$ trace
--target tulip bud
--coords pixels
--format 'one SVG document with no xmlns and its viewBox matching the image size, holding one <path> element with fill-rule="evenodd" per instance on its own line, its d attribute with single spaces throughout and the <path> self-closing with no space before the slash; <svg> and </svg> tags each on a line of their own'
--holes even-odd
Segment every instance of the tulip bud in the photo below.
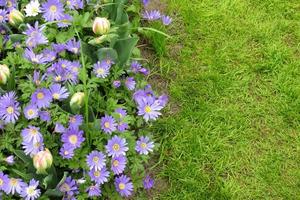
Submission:
<svg viewBox="0 0 300 200">
<path fill-rule="evenodd" d="M 19 11 L 15 9 L 11 11 L 8 16 L 9 23 L 14 26 L 18 26 L 20 24 L 24 21 L 24 15 Z"/>
<path fill-rule="evenodd" d="M 46 169 L 50 168 L 52 164 L 53 160 L 53 158 L 51 152 L 47 149 L 43 150 L 45 151 L 41 151 L 34 155 L 33 160 L 33 164 L 34 166 L 37 170 L 37 174 L 44 174 L 46 173 Z"/>
<path fill-rule="evenodd" d="M 108 33 L 108 32 L 110 28 L 110 21 L 109 23 L 108 19 L 104 18 L 96 17 L 93 24 L 93 32 L 98 35 L 103 35 L 107 33 Z"/>
<path fill-rule="evenodd" d="M 4 65 L 0 65 L 0 84 L 6 84 L 7 80 L 8 79 L 10 75 L 10 71 L 7 65 L 3 64 Z"/>
<path fill-rule="evenodd" d="M 80 107 L 82 105 L 84 97 L 84 93 L 82 92 L 78 92 L 74 94 L 73 95 L 70 102 L 70 106 L 76 105 Z"/>
</svg>

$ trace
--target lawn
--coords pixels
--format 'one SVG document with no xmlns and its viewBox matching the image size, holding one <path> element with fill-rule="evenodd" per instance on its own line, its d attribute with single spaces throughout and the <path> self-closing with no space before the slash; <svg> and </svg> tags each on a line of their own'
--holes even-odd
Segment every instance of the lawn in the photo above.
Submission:
<svg viewBox="0 0 300 200">
<path fill-rule="evenodd" d="M 162 78 L 168 82 L 168 88 L 171 99 L 166 117 L 160 120 L 153 130 L 161 140 L 159 163 L 156 167 L 159 179 L 156 186 L 158 191 L 154 198 L 159 199 L 299 199 L 300 193 L 300 61 L 300 1 L 294 0 L 167 0 L 168 11 L 173 14 L 175 21 L 169 30 L 174 37 L 168 41 L 168 56 L 161 56 L 159 72 Z"/>
</svg>

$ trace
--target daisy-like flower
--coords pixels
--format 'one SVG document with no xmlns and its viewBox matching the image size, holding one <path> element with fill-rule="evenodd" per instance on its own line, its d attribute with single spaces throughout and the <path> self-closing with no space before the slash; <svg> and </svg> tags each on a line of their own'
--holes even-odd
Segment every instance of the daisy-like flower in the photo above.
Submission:
<svg viewBox="0 0 300 200">
<path fill-rule="evenodd" d="M 83 136 L 83 132 L 82 130 L 78 130 L 73 128 L 69 128 L 64 134 L 63 132 L 61 139 L 64 143 L 65 144 L 70 145 L 70 147 L 77 148 L 79 148 L 81 144 L 85 139 Z"/>
<path fill-rule="evenodd" d="M 92 151 L 91 153 L 87 155 L 87 160 L 86 158 L 87 165 L 88 165 L 90 169 L 94 169 L 100 171 L 105 165 L 106 160 L 106 156 L 101 152 L 97 151 Z"/>
<path fill-rule="evenodd" d="M 94 67 L 93 71 L 97 77 L 101 78 L 105 78 L 109 75 L 110 67 L 112 66 L 106 63 L 108 62 L 104 61 L 98 61 L 95 65 L 94 63 Z"/>
<path fill-rule="evenodd" d="M 131 195 L 133 191 L 133 185 L 130 179 L 130 178 L 125 175 L 122 175 L 118 177 L 115 180 L 115 185 L 116 189 L 121 196 L 127 197 Z"/>
<path fill-rule="evenodd" d="M 51 93 L 53 99 L 56 100 L 62 100 L 68 98 L 69 94 L 66 88 L 62 86 L 59 84 L 55 84 L 51 85 L 49 89 Z"/>
<path fill-rule="evenodd" d="M 112 158 L 111 163 L 111 170 L 115 173 L 113 174 L 118 175 L 122 173 L 123 173 L 126 167 L 127 160 L 125 156 L 120 156 Z"/>
<path fill-rule="evenodd" d="M 2 9 L 0 9 L 0 23 L 5 23 L 8 19 L 7 13 L 8 14 L 6 10 Z"/>
<path fill-rule="evenodd" d="M 22 190 L 22 188 L 26 186 L 26 184 L 20 179 L 14 178 L 10 178 L 8 182 L 4 187 L 3 190 L 4 190 L 6 194 L 10 194 L 14 195 L 17 191 L 18 194 L 21 194 Z"/>
<path fill-rule="evenodd" d="M 44 79 L 46 75 L 40 76 L 40 72 L 35 70 L 34 72 L 33 79 L 33 83 L 37 86 L 39 86 Z"/>
<path fill-rule="evenodd" d="M 92 181 L 94 181 L 98 184 L 102 184 L 106 182 L 108 182 L 109 172 L 110 171 L 107 171 L 106 167 L 104 167 L 100 170 L 97 170 L 93 169 L 89 171 L 89 175 Z"/>
<path fill-rule="evenodd" d="M 54 132 L 59 133 L 63 133 L 67 130 L 66 129 L 61 123 L 56 123 L 55 126 Z"/>
<path fill-rule="evenodd" d="M 66 2 L 67 6 L 71 9 L 83 9 L 84 4 L 83 0 L 67 0 Z"/>
<path fill-rule="evenodd" d="M 17 0 L 6 0 L 6 8 L 10 11 L 16 9 L 17 5 Z"/>
<path fill-rule="evenodd" d="M 171 24 L 172 22 L 172 18 L 169 16 L 164 15 L 163 14 L 162 19 L 163 24 L 167 26 Z"/>
<path fill-rule="evenodd" d="M 58 27 L 62 28 L 63 27 L 67 27 L 71 25 L 72 24 L 72 20 L 73 20 L 72 16 L 68 14 L 63 14 L 63 15 L 60 20 L 61 20 L 58 24 L 57 22 Z"/>
<path fill-rule="evenodd" d="M 65 49 L 66 51 L 66 45 L 62 43 L 59 43 L 55 44 L 57 43 L 52 43 L 52 47 L 54 51 L 58 54 L 64 51 Z"/>
<path fill-rule="evenodd" d="M 63 145 L 60 149 L 60 150 L 59 154 L 65 159 L 69 159 L 73 158 L 74 154 L 74 148 L 69 145 Z"/>
<path fill-rule="evenodd" d="M 46 122 L 50 122 L 51 121 L 51 117 L 49 112 L 47 111 L 39 111 L 39 114 L 38 112 L 40 120 Z"/>
<path fill-rule="evenodd" d="M 85 191 L 88 192 L 88 196 L 91 197 L 97 197 L 101 196 L 101 192 L 100 185 L 98 184 L 94 184 L 96 185 L 93 185 L 89 187 L 87 187 L 89 188 Z"/>
<path fill-rule="evenodd" d="M 80 41 L 76 41 L 74 37 L 73 39 L 69 40 L 66 44 L 66 46 L 67 50 L 75 54 L 79 54 L 80 50 Z"/>
<path fill-rule="evenodd" d="M 52 100 L 52 96 L 49 90 L 45 88 L 40 88 L 42 89 L 38 89 L 32 94 L 31 98 L 31 102 L 37 106 L 39 108 L 45 108 L 49 107 Z"/>
<path fill-rule="evenodd" d="M 36 16 L 41 12 L 40 9 L 40 5 L 38 0 L 33 0 L 28 4 L 27 4 L 24 10 L 26 14 L 26 16 Z"/>
<path fill-rule="evenodd" d="M 155 120 L 156 120 L 161 113 L 159 112 L 163 107 L 156 101 L 152 99 L 154 98 L 140 98 L 142 99 L 137 102 L 139 102 L 138 109 L 138 115 L 143 117 L 146 120 L 144 121 L 149 121 L 150 119 Z"/>
<path fill-rule="evenodd" d="M 143 180 L 143 184 L 144 188 L 148 190 L 152 188 L 154 185 L 154 181 L 148 174 Z"/>
<path fill-rule="evenodd" d="M 78 190 L 78 186 L 75 180 L 70 177 L 71 176 L 67 177 L 65 181 L 60 185 L 58 187 L 61 192 L 69 196 L 73 196 L 79 192 Z"/>
<path fill-rule="evenodd" d="M 48 1 L 42 4 L 42 6 L 43 18 L 47 21 L 53 21 L 57 20 L 57 21 L 61 20 L 64 16 L 64 12 L 63 5 L 59 0 L 48 0 Z"/>
<path fill-rule="evenodd" d="M 105 115 L 105 116 L 101 118 L 101 127 L 104 132 L 110 134 L 115 131 L 116 131 L 116 127 L 117 123 L 116 125 L 115 120 L 112 116 Z"/>
<path fill-rule="evenodd" d="M 15 123 L 18 118 L 20 114 L 20 108 L 19 104 L 16 99 L 16 95 L 15 92 L 9 92 L 5 94 L 0 98 L 0 118 L 6 123 Z"/>
<path fill-rule="evenodd" d="M 128 129 L 129 125 L 128 127 L 128 124 L 122 121 L 119 121 L 117 124 L 117 129 L 119 132 L 123 132 Z"/>
<path fill-rule="evenodd" d="M 43 150 L 44 150 L 44 146 L 43 139 L 42 141 L 34 143 L 30 142 L 23 142 L 22 144 L 24 151 L 24 152 L 26 155 L 30 155 L 32 157 L 39 152 Z"/>
<path fill-rule="evenodd" d="M 69 121 L 69 127 L 71 127 L 75 129 L 78 129 L 80 125 L 81 126 L 83 122 L 83 116 L 81 115 L 73 115 L 75 116 L 70 116 Z"/>
<path fill-rule="evenodd" d="M 150 0 L 141 0 L 144 6 L 147 6 L 149 4 Z"/>
<path fill-rule="evenodd" d="M 113 87 L 115 88 L 119 88 L 121 85 L 121 81 L 120 80 L 117 80 L 113 81 Z"/>
<path fill-rule="evenodd" d="M 143 136 L 142 135 L 136 143 L 136 148 L 135 148 L 138 153 L 141 154 L 148 155 L 149 152 L 153 152 L 154 145 L 153 141 L 150 141 L 149 137 L 145 136 L 146 137 Z"/>
<path fill-rule="evenodd" d="M 21 131 L 21 134 L 24 142 L 30 143 L 30 142 L 34 143 L 41 142 L 43 137 L 41 133 L 39 132 L 39 128 L 34 126 L 29 125 L 29 126 Z"/>
<path fill-rule="evenodd" d="M 134 73 L 138 73 L 142 66 L 138 61 L 132 61 L 131 66 L 131 71 Z"/>
<path fill-rule="evenodd" d="M 159 11 L 157 10 L 151 10 L 149 11 L 145 11 L 143 14 L 143 18 L 147 20 L 152 21 L 157 20 L 161 18 L 161 15 Z"/>
<path fill-rule="evenodd" d="M 37 107 L 34 105 L 30 104 L 24 108 L 24 111 L 23 111 L 26 118 L 27 119 L 33 119 L 38 117 L 38 113 L 39 111 Z"/>
<path fill-rule="evenodd" d="M 133 77 L 127 77 L 125 81 L 125 86 L 126 86 L 128 90 L 134 90 L 135 88 L 136 82 Z"/>
<path fill-rule="evenodd" d="M 9 181 L 9 180 L 8 176 L 1 171 L 0 172 L 0 190 L 4 190 L 5 186 L 7 186 Z"/>
<path fill-rule="evenodd" d="M 47 59 L 45 58 L 43 54 L 35 54 L 32 49 L 28 48 L 26 48 L 24 52 L 24 56 L 26 59 L 34 64 L 45 64 L 47 63 Z"/>
<path fill-rule="evenodd" d="M 57 54 L 54 50 L 48 49 L 44 49 L 42 53 L 46 62 L 51 62 L 55 60 L 57 56 Z"/>
<path fill-rule="evenodd" d="M 116 135 L 111 139 L 109 140 L 107 145 L 105 146 L 107 154 L 110 156 L 114 157 L 123 155 L 124 156 L 126 155 L 126 151 L 128 151 L 127 143 L 125 139 L 117 136 Z"/>
<path fill-rule="evenodd" d="M 43 29 L 46 27 L 44 26 L 39 27 L 38 22 L 39 21 L 36 21 L 34 27 L 29 24 L 27 24 L 27 30 L 23 33 L 26 34 L 28 36 L 26 40 L 26 45 L 31 48 L 33 48 L 39 45 L 40 44 L 47 44 L 48 42 L 47 38 L 43 35 Z"/>
<path fill-rule="evenodd" d="M 37 189 L 38 185 L 39 185 L 39 181 L 37 181 L 33 179 L 31 179 L 28 186 L 26 183 L 20 195 L 25 200 L 34 200 L 38 198 L 41 194 L 40 189 Z"/>
<path fill-rule="evenodd" d="M 117 113 L 119 117 L 119 119 L 123 119 L 127 114 L 127 111 L 121 108 L 117 108 L 115 111 L 115 113 Z"/>
<path fill-rule="evenodd" d="M 15 156 L 11 155 L 7 157 L 3 160 L 9 165 L 13 165 L 15 163 L 14 158 L 14 157 Z"/>
</svg>

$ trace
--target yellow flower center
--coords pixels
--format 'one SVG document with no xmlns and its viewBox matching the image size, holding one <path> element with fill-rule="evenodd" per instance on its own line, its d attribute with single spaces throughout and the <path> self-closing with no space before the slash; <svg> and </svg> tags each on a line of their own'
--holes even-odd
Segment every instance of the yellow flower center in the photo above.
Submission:
<svg viewBox="0 0 300 200">
<path fill-rule="evenodd" d="M 61 94 L 56 93 L 52 93 L 54 94 L 52 95 L 54 99 L 59 99 L 60 95 Z"/>
<path fill-rule="evenodd" d="M 12 7 L 12 5 L 13 5 L 11 1 L 7 1 L 7 7 Z"/>
<path fill-rule="evenodd" d="M 120 149 L 120 145 L 118 144 L 114 144 L 113 147 L 114 152 L 115 151 L 119 151 Z"/>
<path fill-rule="evenodd" d="M 55 12 L 57 11 L 57 7 L 55 5 L 51 5 L 53 6 L 50 6 L 50 11 L 54 13 Z"/>
<path fill-rule="evenodd" d="M 64 64 L 60 65 L 63 67 L 61 68 L 65 68 L 68 67 Z"/>
<path fill-rule="evenodd" d="M 76 135 L 72 135 L 70 136 L 69 137 L 69 142 L 74 145 L 77 143 L 78 139 Z"/>
<path fill-rule="evenodd" d="M 60 81 L 61 80 L 61 76 L 59 75 L 55 77 L 56 82 L 57 81 Z"/>
<path fill-rule="evenodd" d="M 117 167 L 119 165 L 119 161 L 118 160 L 114 160 L 113 162 L 113 166 Z"/>
<path fill-rule="evenodd" d="M 68 184 L 64 183 L 61 187 L 62 191 L 70 191 L 70 188 Z"/>
<path fill-rule="evenodd" d="M 72 70 L 74 72 L 78 72 L 78 68 L 77 67 L 73 67 Z"/>
<path fill-rule="evenodd" d="M 39 99 L 43 99 L 44 98 L 44 94 L 41 92 L 40 91 L 37 95 L 38 100 Z"/>
<path fill-rule="evenodd" d="M 41 144 L 38 142 L 34 144 L 35 149 L 36 148 L 39 148 Z"/>
<path fill-rule="evenodd" d="M 119 189 L 122 190 L 126 189 L 125 188 L 125 184 L 124 183 L 120 183 L 119 185 Z"/>
<path fill-rule="evenodd" d="M 14 108 L 11 106 L 9 106 L 6 110 L 8 114 L 12 114 L 14 112 Z"/>
<path fill-rule="evenodd" d="M 105 128 L 109 128 L 110 127 L 110 123 L 109 122 L 105 122 L 104 125 Z"/>
<path fill-rule="evenodd" d="M 75 123 L 76 122 L 76 118 L 74 117 L 70 117 L 70 121 L 71 123 Z"/>
<path fill-rule="evenodd" d="M 99 159 L 96 155 L 94 158 L 93 156 L 93 162 L 98 163 Z"/>
<path fill-rule="evenodd" d="M 29 187 L 27 190 L 27 192 L 29 195 L 33 195 L 35 191 L 33 187 Z"/>
<path fill-rule="evenodd" d="M 95 177 L 99 177 L 101 173 L 99 172 L 101 171 L 95 171 L 94 174 Z"/>
<path fill-rule="evenodd" d="M 34 128 L 30 129 L 30 134 L 32 135 L 36 135 L 38 133 L 37 129 L 32 129 Z"/>
<path fill-rule="evenodd" d="M 4 182 L 1 178 L 0 181 L 0 186 L 2 186 Z"/>
<path fill-rule="evenodd" d="M 140 147 L 141 145 L 141 148 L 145 149 L 147 146 L 147 144 L 143 142 L 144 143 L 141 143 Z"/>
<path fill-rule="evenodd" d="M 27 113 L 29 116 L 33 116 L 35 112 L 34 111 L 33 109 L 29 109 L 27 112 Z"/>
<path fill-rule="evenodd" d="M 104 69 L 100 68 L 97 70 L 97 73 L 101 75 L 102 74 L 104 74 Z"/>
<path fill-rule="evenodd" d="M 15 186 L 18 184 L 18 180 L 14 178 L 11 178 L 10 181 L 10 185 Z"/>
<path fill-rule="evenodd" d="M 66 1 L 66 4 L 69 5 L 72 3 L 70 1 Z"/>
<path fill-rule="evenodd" d="M 146 106 L 144 109 L 145 112 L 147 113 L 151 112 L 151 107 L 150 106 Z"/>
<path fill-rule="evenodd" d="M 70 153 L 68 151 L 64 151 L 64 155 L 68 155 Z"/>
</svg>

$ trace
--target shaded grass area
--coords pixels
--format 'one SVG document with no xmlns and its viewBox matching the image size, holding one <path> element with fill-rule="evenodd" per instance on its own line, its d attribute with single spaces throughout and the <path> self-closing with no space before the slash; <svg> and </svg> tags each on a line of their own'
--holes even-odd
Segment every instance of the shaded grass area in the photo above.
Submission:
<svg viewBox="0 0 300 200">
<path fill-rule="evenodd" d="M 160 75 L 169 82 L 169 92 L 171 100 L 167 117 L 158 121 L 154 129 L 162 139 L 160 163 L 158 176 L 168 182 L 167 190 L 156 194 L 156 199 L 298 199 L 300 194 L 300 48 L 300 2 L 295 0 L 168 0 L 169 11 L 175 15 L 175 22 L 170 29 L 175 37 L 169 42 L 169 56 L 162 56 L 159 71 Z"/>
</svg>

